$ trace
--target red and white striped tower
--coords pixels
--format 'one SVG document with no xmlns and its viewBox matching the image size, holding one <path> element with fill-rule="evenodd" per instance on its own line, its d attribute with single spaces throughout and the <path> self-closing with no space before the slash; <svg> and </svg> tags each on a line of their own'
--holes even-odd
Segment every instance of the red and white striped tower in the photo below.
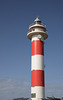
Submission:
<svg viewBox="0 0 63 100">
<path fill-rule="evenodd" d="M 32 46 L 31 61 L 31 99 L 34 100 L 41 100 L 45 98 L 45 90 L 44 75 L 44 40 L 48 38 L 48 32 L 46 30 L 46 25 L 42 23 L 38 17 L 37 17 L 32 25 L 29 26 L 29 30 L 27 36 L 31 41 L 32 42 Z"/>
</svg>

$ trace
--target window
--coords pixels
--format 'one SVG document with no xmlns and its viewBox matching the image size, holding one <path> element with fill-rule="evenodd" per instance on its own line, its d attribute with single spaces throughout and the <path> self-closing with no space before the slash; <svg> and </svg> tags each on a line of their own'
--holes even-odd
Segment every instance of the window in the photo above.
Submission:
<svg viewBox="0 0 63 100">
<path fill-rule="evenodd" d="M 35 31 L 35 29 L 32 30 Z"/>
<path fill-rule="evenodd" d="M 31 98 L 36 98 L 36 93 L 32 93 L 31 96 Z"/>
</svg>

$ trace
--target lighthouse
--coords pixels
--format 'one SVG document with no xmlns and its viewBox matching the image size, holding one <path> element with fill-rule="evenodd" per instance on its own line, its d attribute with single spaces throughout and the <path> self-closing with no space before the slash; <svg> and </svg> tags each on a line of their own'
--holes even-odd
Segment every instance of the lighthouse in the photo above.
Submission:
<svg viewBox="0 0 63 100">
<path fill-rule="evenodd" d="M 34 21 L 29 27 L 29 30 L 27 34 L 28 39 L 32 40 L 31 41 L 31 100 L 41 100 L 45 98 L 45 84 L 44 79 L 45 81 L 44 76 L 44 40 L 48 38 L 48 32 L 46 30 L 46 25 L 45 24 L 41 22 L 41 20 L 37 17 Z"/>
</svg>

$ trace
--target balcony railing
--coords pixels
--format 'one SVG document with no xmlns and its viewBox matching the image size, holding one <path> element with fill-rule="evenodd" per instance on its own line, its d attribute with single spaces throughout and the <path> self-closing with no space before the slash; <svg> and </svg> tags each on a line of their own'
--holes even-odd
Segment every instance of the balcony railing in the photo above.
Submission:
<svg viewBox="0 0 63 100">
<path fill-rule="evenodd" d="M 46 29 L 46 24 L 42 23 L 39 24 L 38 21 L 37 23 L 33 23 L 28 26 L 30 27 L 37 24 L 40 25 L 44 26 Z"/>
<path fill-rule="evenodd" d="M 47 29 L 46 31 L 41 31 L 43 30 L 39 31 L 40 32 L 44 32 L 48 34 L 48 33 Z M 35 32 L 37 31 L 30 31 L 30 30 L 26 33 Z"/>
</svg>

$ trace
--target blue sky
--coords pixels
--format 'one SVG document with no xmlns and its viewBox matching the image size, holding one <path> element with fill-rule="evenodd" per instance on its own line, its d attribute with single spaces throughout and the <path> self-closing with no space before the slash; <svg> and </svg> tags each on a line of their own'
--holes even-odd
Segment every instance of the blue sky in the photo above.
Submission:
<svg viewBox="0 0 63 100">
<path fill-rule="evenodd" d="M 45 40 L 45 53 L 44 58 L 46 67 L 45 68 L 45 76 L 46 94 L 46 98 L 47 96 L 51 96 L 53 95 L 57 97 L 62 97 L 63 95 L 63 0 L 0 0 L 0 99 L 3 100 L 12 100 L 12 98 L 18 97 L 22 97 L 22 96 L 26 97 L 30 97 L 30 92 L 31 74 L 31 41 L 27 39 L 27 32 L 30 24 L 34 21 L 37 16 L 45 23 L 46 23 L 46 27 L 48 31 L 48 38 L 49 39 Z M 24 88 L 25 86 L 25 90 Z"/>
</svg>

